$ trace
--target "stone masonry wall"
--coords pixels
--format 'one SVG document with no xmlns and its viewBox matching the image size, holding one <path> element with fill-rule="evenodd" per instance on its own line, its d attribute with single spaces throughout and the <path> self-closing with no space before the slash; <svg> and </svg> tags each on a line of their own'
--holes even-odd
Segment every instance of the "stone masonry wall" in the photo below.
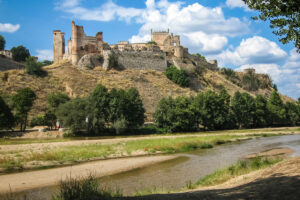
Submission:
<svg viewBox="0 0 300 200">
<path fill-rule="evenodd" d="M 23 69 L 25 68 L 24 64 L 19 63 L 7 58 L 0 57 L 0 71 L 3 71 L 15 69 Z"/>
<path fill-rule="evenodd" d="M 125 68 L 129 68 L 142 69 L 140 70 L 146 69 L 150 69 L 164 72 L 165 71 L 167 67 L 167 63 L 166 56 L 164 52 L 143 51 L 137 52 L 139 51 L 114 51 L 114 52 L 117 56 L 119 65 Z"/>
</svg>

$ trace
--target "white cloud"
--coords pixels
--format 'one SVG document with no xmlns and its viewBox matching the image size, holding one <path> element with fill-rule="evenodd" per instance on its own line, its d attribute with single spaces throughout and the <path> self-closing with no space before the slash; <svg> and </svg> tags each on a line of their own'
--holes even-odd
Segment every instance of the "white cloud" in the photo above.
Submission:
<svg viewBox="0 0 300 200">
<path fill-rule="evenodd" d="M 221 64 L 232 64 L 236 66 L 247 64 L 258 64 L 256 63 L 262 64 L 275 63 L 284 59 L 288 54 L 280 48 L 276 43 L 269 40 L 265 38 L 258 36 L 254 36 L 254 37 L 243 39 L 238 47 L 231 49 L 227 49 L 223 51 L 223 52 L 216 56 Z"/>
<path fill-rule="evenodd" d="M 88 8 L 83 7 L 80 0 L 63 0 L 61 3 L 56 6 L 56 9 L 61 10 L 67 13 L 72 14 L 72 17 L 75 18 L 83 20 L 104 21 L 111 21 L 117 19 L 121 21 L 125 21 L 128 22 L 133 18 L 138 16 L 142 14 L 142 10 L 141 9 L 131 8 L 127 8 L 120 6 L 116 5 L 115 3 L 110 0 L 108 1 L 104 4 L 98 7 L 90 9 Z"/>
<path fill-rule="evenodd" d="M 169 28 L 173 33 L 181 35 L 182 44 L 190 48 L 191 52 L 210 53 L 215 53 L 219 52 L 227 45 L 228 41 L 227 37 L 242 35 L 249 31 L 248 27 L 249 23 L 248 21 L 241 21 L 240 19 L 233 17 L 229 18 L 225 18 L 221 7 L 209 8 L 197 3 L 186 5 L 180 1 L 174 2 L 170 2 L 167 0 L 161 0 L 156 2 L 153 0 L 146 0 L 146 8 L 141 16 L 136 19 L 137 22 L 142 24 L 138 34 L 133 36 L 130 41 L 136 41 L 137 38 L 144 38 L 149 34 L 151 29 L 155 30 L 165 30 Z"/>
<path fill-rule="evenodd" d="M 36 56 L 37 56 L 39 60 L 53 60 L 53 51 L 49 49 L 39 49 L 41 50 L 36 50 L 37 54 Z"/>
<path fill-rule="evenodd" d="M 230 8 L 237 8 L 235 7 L 239 8 L 243 8 L 248 11 L 249 10 L 250 10 L 246 4 L 241 0 L 226 0 L 226 5 Z"/>
<path fill-rule="evenodd" d="M 140 9 L 120 6 L 109 0 L 102 5 L 96 8 L 88 8 L 84 7 L 80 0 L 63 0 L 56 8 L 73 15 L 72 17 L 84 20 L 108 21 L 117 20 L 129 22 L 132 21 L 142 25 L 138 33 L 130 38 L 129 41 L 134 42 L 144 42 L 150 40 L 149 34 L 151 29 L 155 31 L 160 30 L 167 30 L 168 28 L 174 33 L 182 36 L 182 45 L 190 47 L 192 51 L 203 53 L 214 53 L 219 52 L 226 46 L 228 41 L 227 37 L 233 37 L 238 35 L 242 35 L 249 32 L 249 27 L 250 22 L 245 19 L 242 20 L 235 17 L 225 17 L 221 7 L 216 7 L 212 8 L 203 6 L 198 3 L 190 4 L 186 4 L 180 1 L 170 2 L 167 0 L 145 0 L 145 9 Z"/>
<path fill-rule="evenodd" d="M 132 43 L 143 43 L 147 42 L 151 40 L 151 36 L 152 35 L 148 34 L 143 36 L 135 35 L 137 36 L 132 36 L 132 37 L 129 41 Z"/>
<path fill-rule="evenodd" d="M 18 24 L 15 25 L 6 23 L 5 24 L 1 23 L 0 24 L 0 32 L 6 32 L 13 33 L 17 31 L 20 27 L 20 25 Z"/>
<path fill-rule="evenodd" d="M 183 42 L 185 42 L 187 46 L 189 46 L 191 51 L 195 51 L 193 52 L 199 51 L 203 53 L 210 53 L 219 52 L 227 45 L 228 41 L 226 37 L 218 34 L 206 34 L 203 32 L 198 31 L 200 32 L 183 33 L 182 38 Z"/>
</svg>

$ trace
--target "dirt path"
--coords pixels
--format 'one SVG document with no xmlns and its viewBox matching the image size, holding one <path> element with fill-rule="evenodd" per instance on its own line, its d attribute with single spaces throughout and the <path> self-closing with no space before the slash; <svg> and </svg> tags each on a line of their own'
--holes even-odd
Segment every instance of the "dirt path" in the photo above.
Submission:
<svg viewBox="0 0 300 200">
<path fill-rule="evenodd" d="M 155 163 L 162 162 L 168 160 L 174 159 L 178 156 L 172 155 L 166 156 L 152 156 L 131 158 L 115 159 L 99 161 L 91 162 L 74 166 L 64 167 L 52 169 L 43 170 L 27 172 L 4 175 L 0 176 L 0 194 L 10 192 L 10 188 L 12 192 L 21 191 L 36 188 L 41 188 L 41 187 L 57 185 L 59 181 L 71 175 L 73 177 L 83 177 L 87 176 L 91 173 L 97 177 L 106 176 L 134 169 L 143 167 L 148 166 Z"/>
<path fill-rule="evenodd" d="M 300 131 L 288 131 L 286 130 L 298 128 L 296 127 L 289 128 L 287 127 L 283 127 L 279 128 L 273 128 L 257 129 L 253 129 L 249 132 L 231 132 L 233 133 L 228 132 L 222 133 L 223 132 L 218 133 L 214 132 L 205 134 L 191 134 L 179 135 L 157 136 L 152 136 L 134 137 L 122 138 L 106 139 L 84 140 L 80 140 L 63 142 L 41 143 L 26 144 L 6 145 L 0 145 L 0 152 L 20 151 L 24 151 L 28 150 L 33 151 L 43 149 L 60 147 L 65 146 L 87 145 L 88 144 L 114 144 L 122 142 L 133 141 L 143 140 L 148 139 L 153 139 L 172 138 L 195 137 L 213 136 L 220 135 L 241 135 L 245 136 L 255 134 L 300 134 Z"/>
<path fill-rule="evenodd" d="M 232 179 L 220 185 L 209 187 L 198 188 L 198 189 L 180 193 L 151 195 L 142 197 L 119 198 L 121 199 L 142 200 L 148 200 L 152 199 L 159 200 L 183 200 L 214 199 L 227 200 L 238 199 L 245 200 L 243 199 L 270 200 L 296 200 L 300 199 L 300 157 L 294 157 L 279 163 L 271 167 Z"/>
</svg>

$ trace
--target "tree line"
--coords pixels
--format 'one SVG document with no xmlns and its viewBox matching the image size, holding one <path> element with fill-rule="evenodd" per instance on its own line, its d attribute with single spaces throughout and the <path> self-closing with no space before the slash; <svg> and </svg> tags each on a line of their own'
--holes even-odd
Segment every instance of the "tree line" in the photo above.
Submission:
<svg viewBox="0 0 300 200">
<path fill-rule="evenodd" d="M 188 97 L 182 96 L 175 98 L 170 97 L 161 99 L 156 108 L 154 115 L 155 123 L 157 127 L 156 131 L 163 132 L 195 131 L 201 128 L 205 130 L 216 130 L 242 128 L 249 128 L 290 125 L 295 125 L 300 122 L 300 97 L 297 103 L 289 102 L 284 103 L 275 89 L 268 100 L 260 94 L 254 97 L 247 93 L 236 92 L 232 98 L 228 93 L 223 89 L 218 93 L 211 91 L 201 92 L 196 96 Z M 141 98 L 138 92 L 135 88 L 131 88 L 127 91 L 122 89 L 118 90 L 114 88 L 110 91 L 100 83 L 89 96 L 85 98 L 70 99 L 66 94 L 58 93 L 50 93 L 47 98 L 47 110 L 41 115 L 31 118 L 31 126 L 44 125 L 53 128 L 58 120 L 63 127 L 69 128 L 71 134 L 76 134 L 102 135 L 105 134 L 122 134 L 131 130 L 136 130 L 144 124 L 145 112 Z M 17 126 L 20 127 L 20 131 L 25 131 L 28 123 L 28 114 L 36 98 L 35 93 L 29 88 L 24 88 L 17 91 L 17 93 L 11 97 L 8 105 L 0 96 L 0 129 L 10 129 Z"/>
<path fill-rule="evenodd" d="M 295 125 L 300 122 L 300 101 L 297 103 L 288 102 L 284 103 L 280 97 L 279 93 L 275 90 L 272 93 L 269 99 L 267 99 L 261 95 L 253 97 L 248 93 L 244 93 L 236 92 L 232 98 L 224 89 L 217 93 L 212 91 L 200 92 L 196 97 L 186 97 L 182 96 L 175 98 L 170 97 L 161 99 L 158 104 L 155 111 L 154 116 L 155 121 L 158 127 L 163 129 L 168 132 L 189 131 L 194 131 L 200 128 L 207 130 L 216 130 L 242 128 L 250 128 L 287 125 Z"/>
<path fill-rule="evenodd" d="M 41 125 L 48 126 L 51 128 L 55 127 L 57 120 L 59 121 L 62 126 L 68 128 L 72 134 L 88 133 L 90 135 L 100 135 L 104 133 L 113 131 L 117 134 L 121 134 L 128 129 L 134 129 L 144 124 L 145 112 L 139 93 L 136 88 L 131 88 L 127 91 L 122 89 L 118 90 L 114 88 L 110 91 L 100 83 L 87 98 L 82 98 L 70 99 L 66 94 L 58 93 L 50 93 L 47 98 L 47 102 L 48 104 L 46 112 L 31 119 L 31 126 Z M 25 131 L 28 123 L 28 114 L 36 98 L 35 93 L 29 88 L 24 88 L 17 91 L 18 92 L 9 99 L 9 106 L 0 96 L 0 129 L 10 129 L 16 126 L 20 126 L 20 131 Z"/>
</svg>

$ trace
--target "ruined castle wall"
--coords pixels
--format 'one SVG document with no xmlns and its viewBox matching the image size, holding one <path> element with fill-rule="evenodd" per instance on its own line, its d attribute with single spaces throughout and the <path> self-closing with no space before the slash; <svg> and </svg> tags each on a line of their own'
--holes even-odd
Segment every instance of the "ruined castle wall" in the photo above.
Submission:
<svg viewBox="0 0 300 200">
<path fill-rule="evenodd" d="M 6 58 L 0 57 L 0 71 L 3 71 L 15 69 L 24 69 L 25 67 L 25 65 L 14 61 L 10 59 Z"/>
<path fill-rule="evenodd" d="M 115 49 L 114 53 L 118 56 L 118 61 L 119 65 L 125 68 L 129 68 L 142 69 L 140 70 L 146 69 L 150 69 L 164 72 L 167 68 L 167 64 L 166 57 L 164 52 L 143 51 L 138 52 L 136 51 L 116 51 Z"/>
<path fill-rule="evenodd" d="M 54 30 L 56 31 L 53 31 L 53 54 L 54 62 L 58 62 L 58 61 L 63 59 L 63 56 L 65 52 L 65 42 L 64 33 L 58 30 Z"/>
</svg>

